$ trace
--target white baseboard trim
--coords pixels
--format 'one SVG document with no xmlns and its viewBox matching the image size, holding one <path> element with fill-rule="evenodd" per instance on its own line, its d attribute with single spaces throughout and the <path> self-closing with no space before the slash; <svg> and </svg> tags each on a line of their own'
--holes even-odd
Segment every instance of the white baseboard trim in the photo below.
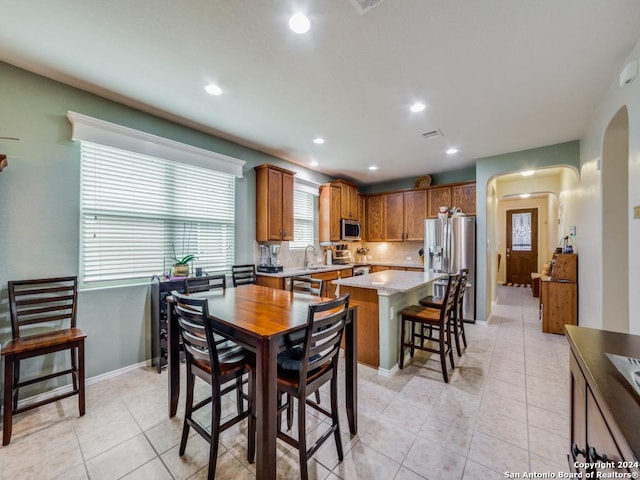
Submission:
<svg viewBox="0 0 640 480">
<path fill-rule="evenodd" d="M 479 325 L 484 326 L 488 325 L 489 321 L 490 323 L 491 316 L 491 314 L 488 320 L 477 320 L 475 321 L 475 325 Z"/>
<path fill-rule="evenodd" d="M 151 359 L 145 361 L 92 377 L 85 379 L 85 386 L 92 385 L 127 373 L 131 371 L 145 367 L 151 366 Z M 71 392 L 73 387 L 69 384 L 46 392 L 29 397 L 19 401 L 19 407 L 25 407 L 46 399 L 46 398 L 66 393 Z"/>
<path fill-rule="evenodd" d="M 395 375 L 395 374 L 399 369 L 398 365 L 396 364 L 390 369 L 385 369 L 381 367 L 378 367 L 378 374 L 387 377 L 391 377 Z"/>
</svg>

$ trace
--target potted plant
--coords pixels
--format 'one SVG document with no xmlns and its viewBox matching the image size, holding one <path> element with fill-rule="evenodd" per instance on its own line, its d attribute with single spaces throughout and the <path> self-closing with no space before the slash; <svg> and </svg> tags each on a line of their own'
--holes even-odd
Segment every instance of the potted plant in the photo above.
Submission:
<svg viewBox="0 0 640 480">
<path fill-rule="evenodd" d="M 175 248 L 172 243 L 173 252 L 174 254 L 172 258 L 175 263 L 173 264 L 171 274 L 177 277 L 185 277 L 189 275 L 189 269 L 190 271 L 189 262 L 191 261 L 196 257 L 191 254 L 186 255 L 181 258 L 178 258 L 175 252 Z"/>
</svg>

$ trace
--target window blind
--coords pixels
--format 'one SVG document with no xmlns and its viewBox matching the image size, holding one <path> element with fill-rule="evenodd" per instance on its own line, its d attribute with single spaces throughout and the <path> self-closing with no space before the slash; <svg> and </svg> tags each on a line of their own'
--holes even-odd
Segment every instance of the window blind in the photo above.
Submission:
<svg viewBox="0 0 640 480">
<path fill-rule="evenodd" d="M 315 196 L 301 189 L 296 188 L 294 191 L 293 211 L 294 215 L 294 240 L 289 243 L 289 249 L 303 249 L 308 245 L 314 243 L 314 239 L 315 203 Z"/>
<path fill-rule="evenodd" d="M 81 201 L 80 276 L 82 285 L 87 286 L 146 280 L 152 276 L 168 272 L 173 262 L 174 253 L 179 258 L 189 254 L 196 255 L 192 267 L 200 267 L 208 273 L 230 270 L 234 257 L 234 219 L 235 180 L 234 175 L 83 141 L 81 145 Z"/>
</svg>

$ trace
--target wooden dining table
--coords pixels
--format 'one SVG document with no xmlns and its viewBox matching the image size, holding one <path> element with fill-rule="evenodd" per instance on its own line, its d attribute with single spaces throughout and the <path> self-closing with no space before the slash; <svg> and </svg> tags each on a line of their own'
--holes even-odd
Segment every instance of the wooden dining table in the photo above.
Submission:
<svg viewBox="0 0 640 480">
<path fill-rule="evenodd" d="M 256 357 L 256 407 L 257 423 L 256 476 L 258 480 L 276 478 L 276 445 L 278 425 L 277 404 L 277 355 L 284 346 L 284 336 L 305 329 L 309 305 L 331 299 L 250 284 L 196 295 L 208 300 L 209 317 L 216 331 L 255 353 Z M 357 434 L 357 353 L 356 348 L 357 304 L 350 304 L 344 336 L 346 411 L 351 434 Z M 180 386 L 180 350 L 177 320 L 170 307 L 168 311 L 168 340 L 169 417 L 176 415 Z"/>
</svg>

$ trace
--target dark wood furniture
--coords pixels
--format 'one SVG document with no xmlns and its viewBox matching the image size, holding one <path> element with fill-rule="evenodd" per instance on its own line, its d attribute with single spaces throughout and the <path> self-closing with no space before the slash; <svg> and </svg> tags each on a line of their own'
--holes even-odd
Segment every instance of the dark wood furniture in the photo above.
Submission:
<svg viewBox="0 0 640 480">
<path fill-rule="evenodd" d="M 241 264 L 237 265 L 232 265 L 232 276 L 233 286 L 236 287 L 240 285 L 251 284 L 256 283 L 256 270 L 254 264 Z"/>
<path fill-rule="evenodd" d="M 638 465 L 640 458 L 640 397 L 604 354 L 609 353 L 636 358 L 640 357 L 640 336 L 568 325 L 564 327 L 571 350 L 570 360 L 571 376 L 571 414 L 570 443 L 567 447 L 570 467 L 575 471 L 587 471 L 596 469 L 602 472 L 640 472 Z M 609 469 L 603 464 L 597 465 L 574 467 L 574 462 L 593 464 L 600 460 L 603 462 L 606 455 L 606 462 L 613 462 L 615 468 Z M 617 461 L 630 462 L 618 469 Z M 595 472 L 593 478 L 599 478 Z"/>
<path fill-rule="evenodd" d="M 293 241 L 293 208 L 294 172 L 272 165 L 265 164 L 255 167 L 256 183 L 256 241 Z"/>
<path fill-rule="evenodd" d="M 289 278 L 289 291 L 304 293 L 317 296 L 322 296 L 323 289 L 323 285 L 324 281 L 322 279 L 305 276 L 294 276 Z"/>
<path fill-rule="evenodd" d="M 186 288 L 185 279 L 165 280 L 156 276 L 152 280 L 150 287 L 151 291 L 151 303 L 150 307 L 151 319 L 151 340 L 152 356 L 151 361 L 157 372 L 161 373 L 163 367 L 166 367 L 168 355 L 167 346 L 168 325 L 167 321 L 168 317 L 168 309 L 171 308 L 166 299 L 174 289 L 180 293 L 186 293 Z"/>
<path fill-rule="evenodd" d="M 82 330 L 76 327 L 77 301 L 77 277 L 73 276 L 8 282 L 10 312 L 11 316 L 12 338 L 1 350 L 5 361 L 4 390 L 3 445 L 10 444 L 13 415 L 74 395 L 78 395 L 79 416 L 85 415 L 85 381 L 84 342 L 86 335 Z M 22 360 L 69 349 L 71 360 L 69 369 L 46 374 L 26 381 L 20 381 L 20 364 Z M 72 390 L 43 399 L 25 406 L 18 407 L 19 387 L 37 383 L 68 374 L 72 375 Z"/>
<path fill-rule="evenodd" d="M 451 330 L 448 326 L 449 320 L 453 314 L 456 307 L 456 295 L 460 282 L 460 274 L 449 275 L 442 307 L 437 309 L 412 305 L 400 311 L 401 321 L 400 354 L 399 368 L 402 369 L 404 365 L 404 353 L 405 347 L 410 347 L 410 356 L 413 357 L 415 349 L 417 349 L 439 354 L 441 363 L 443 377 L 445 382 L 449 382 L 446 358 L 448 354 L 453 370 L 454 366 L 451 336 Z M 438 348 L 423 345 L 425 340 L 437 342 Z M 408 321 L 411 325 L 409 340 L 407 340 L 405 326 Z"/>
<path fill-rule="evenodd" d="M 175 301 L 175 311 L 186 358 L 186 392 L 185 413 L 179 455 L 184 455 L 191 427 L 210 444 L 209 457 L 208 479 L 213 480 L 215 476 L 219 438 L 220 433 L 249 416 L 251 412 L 251 397 L 242 395 L 243 377 L 246 372 L 246 361 L 249 353 L 239 346 L 229 342 L 222 348 L 218 346 L 214 338 L 214 328 L 209 319 L 207 300 L 172 292 L 172 297 Z M 236 393 L 237 414 L 221 424 L 221 398 L 228 393 Z M 196 402 L 194 396 L 196 377 L 200 378 L 210 386 L 209 396 Z M 193 414 L 205 406 L 211 407 L 211 422 L 208 429 Z M 255 446 L 252 442 L 255 436 L 249 435 L 248 457 L 252 456 Z M 244 397 L 249 400 L 248 407 L 244 409 Z"/>
<path fill-rule="evenodd" d="M 303 342 L 295 349 L 287 349 L 278 356 L 278 392 L 286 394 L 288 402 L 279 406 L 279 411 L 291 410 L 293 398 L 297 399 L 298 411 L 297 439 L 283 432 L 278 421 L 278 438 L 298 449 L 300 461 L 300 476 L 302 480 L 308 480 L 308 460 L 330 436 L 334 435 L 339 461 L 343 460 L 343 453 L 338 414 L 338 357 L 348 311 L 349 295 L 337 299 L 315 304 L 309 306 L 306 326 Z M 306 420 L 306 408 L 307 404 L 331 419 L 330 427 L 319 436 L 312 446 L 307 449 Z M 307 396 L 313 393 L 319 394 L 319 388 L 330 382 L 330 411 L 313 402 L 307 401 Z M 254 437 L 255 432 L 251 432 L 249 436 Z"/>
<path fill-rule="evenodd" d="M 185 279 L 186 292 L 190 294 L 195 293 L 219 289 L 226 289 L 226 276 L 222 274 L 220 275 L 214 275 L 199 277 L 189 277 Z"/>
<path fill-rule="evenodd" d="M 463 314 L 464 296 L 468 280 L 469 270 L 465 268 L 460 270 L 460 280 L 458 288 L 455 293 L 455 306 L 453 314 L 449 321 L 449 326 L 452 330 L 458 356 L 462 355 L 460 341 L 461 336 L 465 350 L 467 346 L 466 334 L 465 334 Z M 428 296 L 420 300 L 420 304 L 425 307 L 440 309 L 443 307 L 444 297 Z"/>
<path fill-rule="evenodd" d="M 301 294 L 251 284 L 210 294 L 195 294 L 207 296 L 210 320 L 215 324 L 217 331 L 256 354 L 256 391 L 257 438 L 256 479 L 276 479 L 277 397 L 277 355 L 284 347 L 284 336 L 293 332 L 304 330 L 309 305 L 331 299 Z M 351 302 L 345 332 L 345 398 L 347 416 L 351 434 L 357 434 L 357 349 L 356 345 L 357 331 L 357 306 Z M 168 393 L 170 418 L 176 414 L 180 381 L 178 329 L 175 315 L 170 315 L 168 343 L 169 358 Z"/>
<path fill-rule="evenodd" d="M 564 334 L 564 325 L 578 325 L 578 319 L 577 258 L 577 254 L 555 254 L 554 259 L 554 265 L 551 277 L 541 277 L 540 300 L 540 311 L 542 323 L 542 332 L 547 333 Z"/>
</svg>

